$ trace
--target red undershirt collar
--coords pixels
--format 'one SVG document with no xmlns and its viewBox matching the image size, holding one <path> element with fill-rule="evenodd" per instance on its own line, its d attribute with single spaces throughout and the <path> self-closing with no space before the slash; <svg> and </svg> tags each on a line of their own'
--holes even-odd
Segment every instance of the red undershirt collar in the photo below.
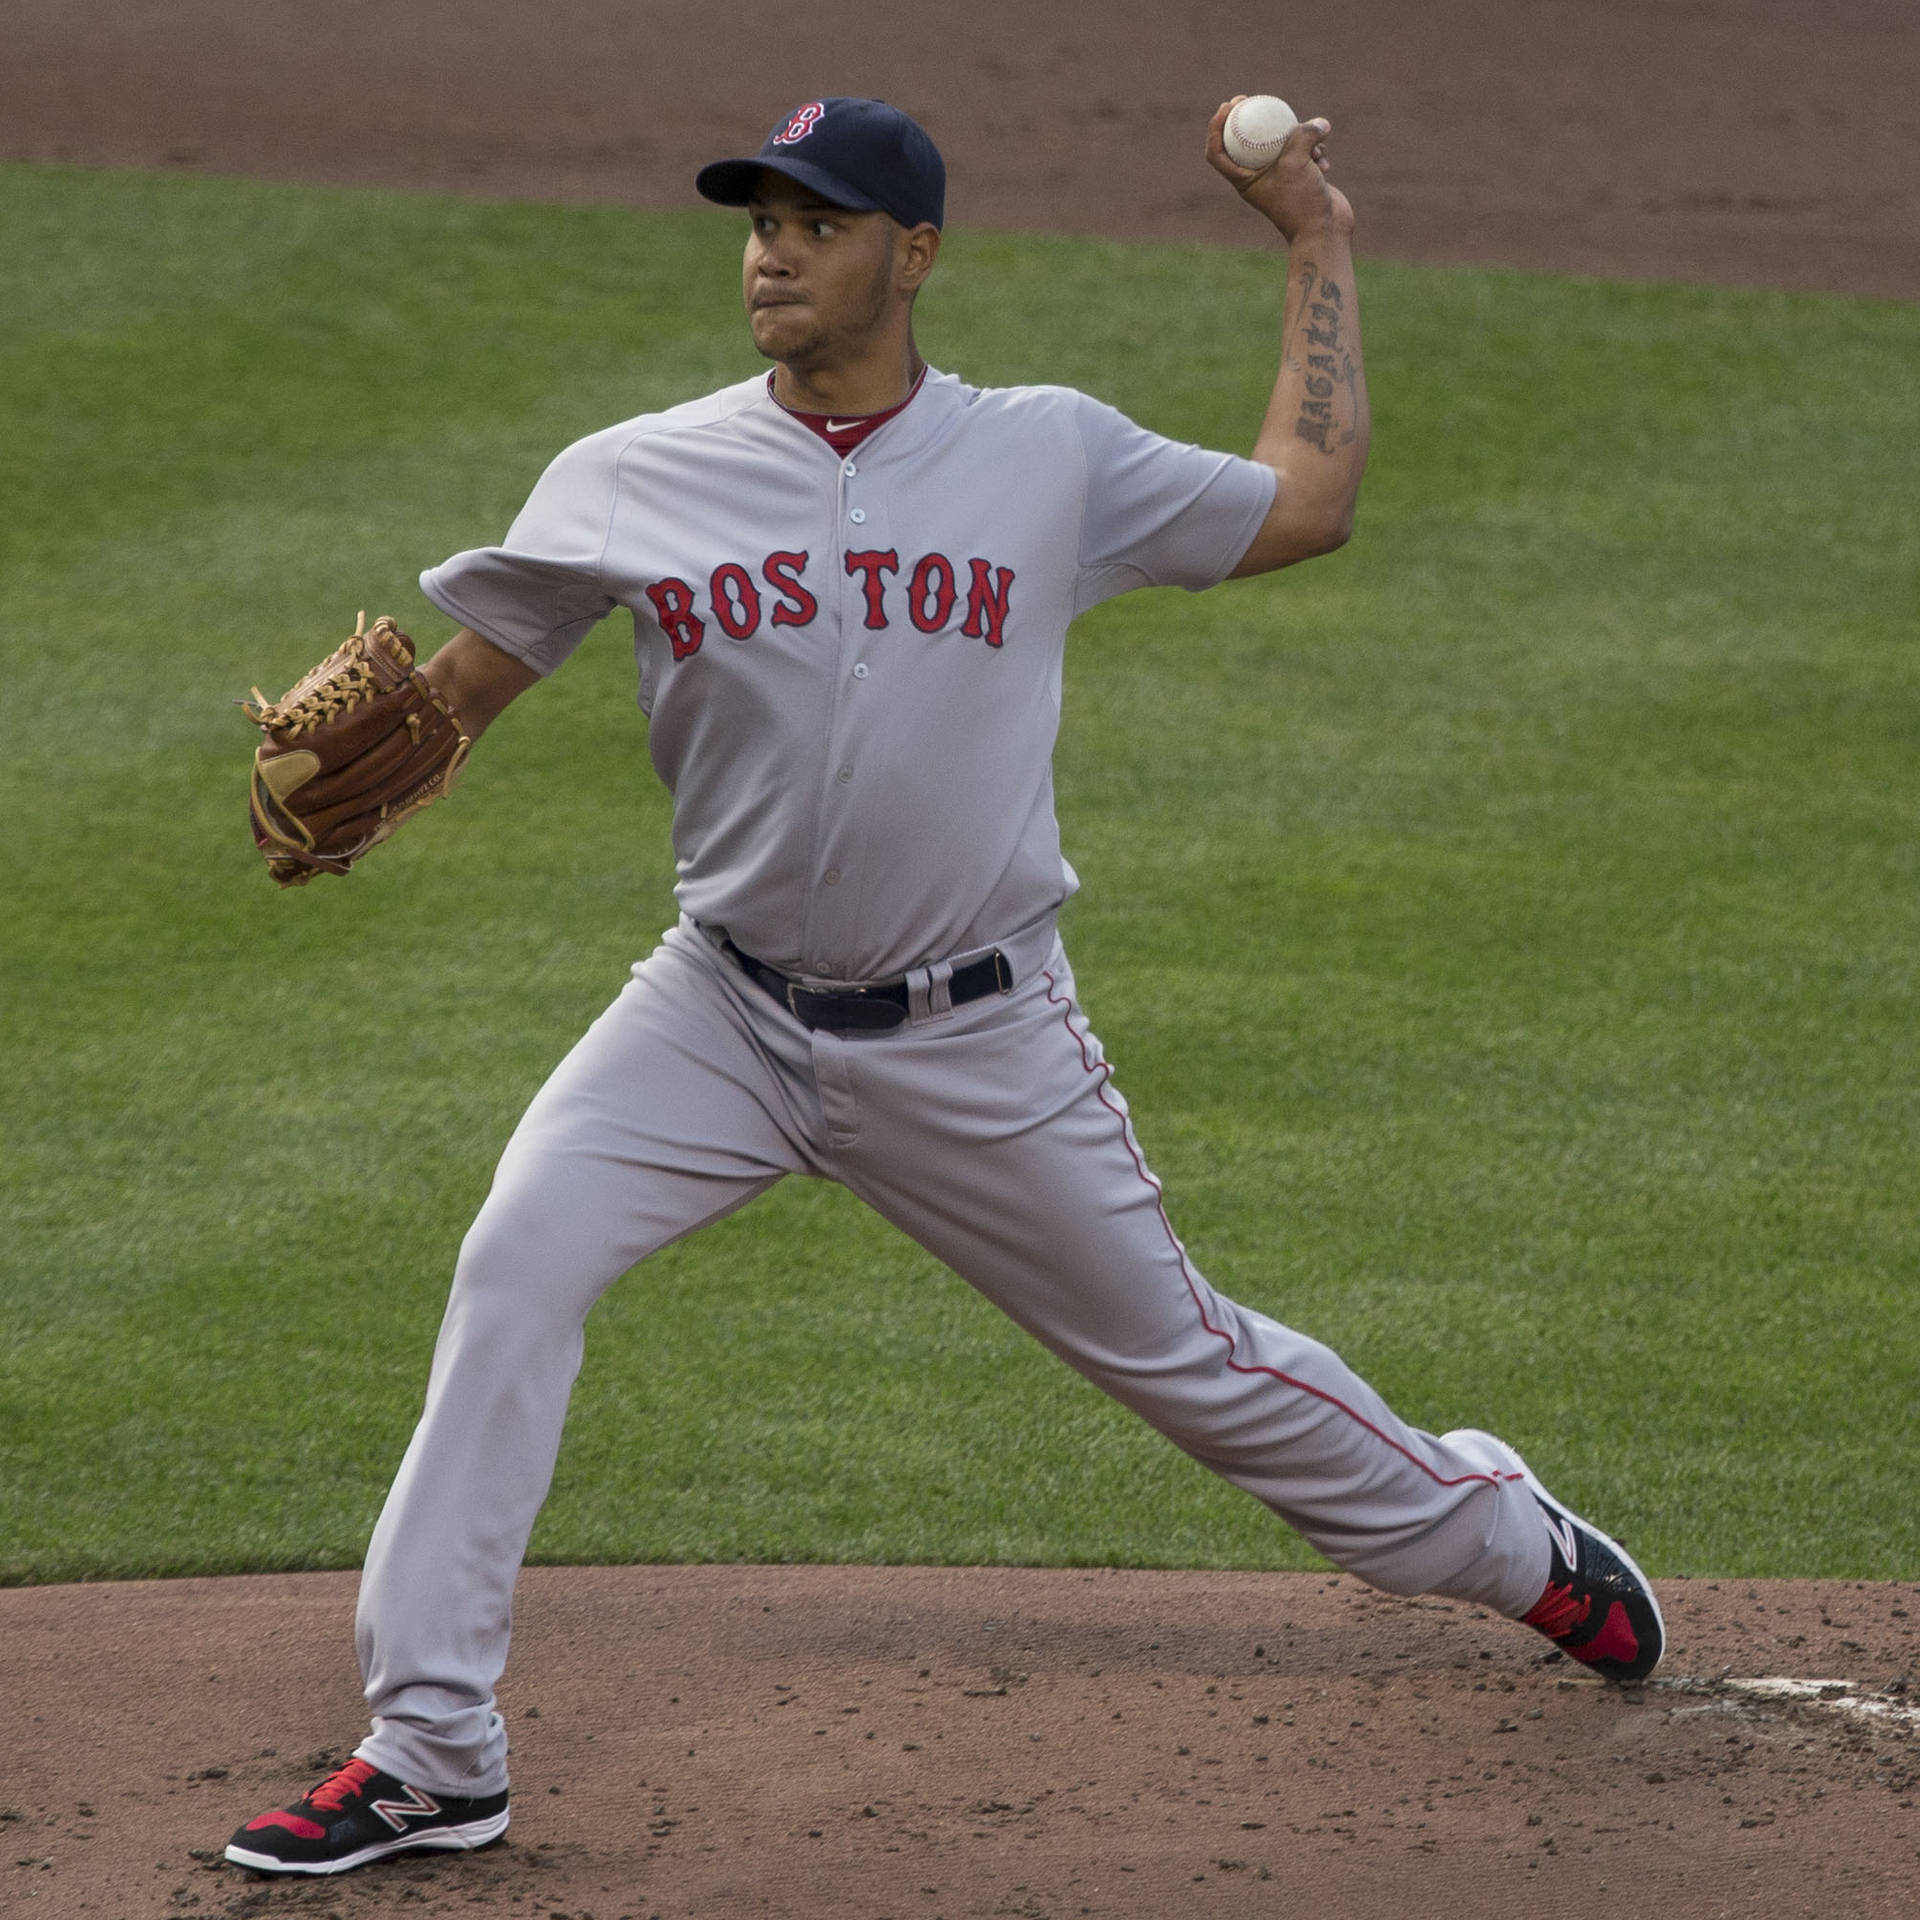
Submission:
<svg viewBox="0 0 1920 1920">
<path fill-rule="evenodd" d="M 776 398 L 773 389 L 774 373 L 767 375 L 767 393 L 781 409 L 825 441 L 835 454 L 844 458 L 851 453 L 873 432 L 905 409 L 917 395 L 926 376 L 927 369 L 924 365 L 907 397 L 889 409 L 859 415 L 839 416 L 807 412 L 787 407 Z"/>
</svg>

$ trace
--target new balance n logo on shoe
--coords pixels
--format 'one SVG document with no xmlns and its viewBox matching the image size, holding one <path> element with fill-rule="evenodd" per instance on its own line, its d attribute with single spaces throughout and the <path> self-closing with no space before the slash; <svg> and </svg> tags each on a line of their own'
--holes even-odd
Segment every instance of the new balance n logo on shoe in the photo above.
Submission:
<svg viewBox="0 0 1920 1920">
<path fill-rule="evenodd" d="M 1542 1513 L 1557 1554 L 1570 1566 L 1578 1563 L 1578 1537 L 1572 1521 L 1562 1517 L 1543 1505 Z"/>
<path fill-rule="evenodd" d="M 406 1787 L 404 1800 L 376 1799 L 370 1802 L 370 1810 L 384 1821 L 396 1832 L 405 1832 L 410 1819 L 417 1820 L 440 1813 L 441 1805 L 437 1800 L 413 1787 Z"/>
</svg>

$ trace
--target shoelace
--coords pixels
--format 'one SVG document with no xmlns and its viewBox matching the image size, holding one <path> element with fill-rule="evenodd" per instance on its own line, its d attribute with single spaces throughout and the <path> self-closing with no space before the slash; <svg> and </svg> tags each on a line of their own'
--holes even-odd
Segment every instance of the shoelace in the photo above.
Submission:
<svg viewBox="0 0 1920 1920">
<path fill-rule="evenodd" d="M 1561 1638 L 1586 1621 L 1591 1610 L 1592 1600 L 1590 1595 L 1576 1597 L 1571 1585 L 1560 1586 L 1550 1585 L 1541 1600 L 1525 1618 L 1525 1623 L 1539 1629 L 1551 1638 Z"/>
<path fill-rule="evenodd" d="M 356 1759 L 343 1766 L 306 1796 L 306 1803 L 320 1810 L 330 1812 L 338 1811 L 345 1801 L 357 1797 L 366 1783 L 378 1772 L 370 1763 Z"/>
</svg>

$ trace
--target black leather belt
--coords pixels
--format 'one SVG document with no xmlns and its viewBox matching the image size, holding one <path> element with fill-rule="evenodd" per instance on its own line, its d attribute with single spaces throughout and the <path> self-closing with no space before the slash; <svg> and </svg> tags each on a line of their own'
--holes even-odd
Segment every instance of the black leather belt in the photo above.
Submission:
<svg viewBox="0 0 1920 1920">
<path fill-rule="evenodd" d="M 810 987 L 751 956 L 722 934 L 720 948 L 755 983 L 790 1012 L 804 1027 L 839 1032 L 892 1030 L 907 1021 L 911 1010 L 907 980 L 829 990 Z M 1011 966 L 998 948 L 980 958 L 954 969 L 946 985 L 952 1005 L 960 1005 L 993 993 L 1010 994 L 1015 984 Z"/>
</svg>

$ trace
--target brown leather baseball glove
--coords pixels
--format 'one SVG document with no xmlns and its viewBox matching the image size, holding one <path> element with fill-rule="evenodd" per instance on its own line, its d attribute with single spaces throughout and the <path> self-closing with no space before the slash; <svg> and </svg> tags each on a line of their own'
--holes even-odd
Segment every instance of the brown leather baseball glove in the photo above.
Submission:
<svg viewBox="0 0 1920 1920">
<path fill-rule="evenodd" d="M 457 716 L 415 668 L 413 645 L 390 617 L 381 616 L 369 630 L 362 611 L 355 633 L 276 702 L 267 700 L 256 687 L 241 708 L 266 736 L 254 756 L 250 795 L 251 829 L 273 879 L 281 886 L 305 885 L 318 871 L 344 875 L 356 860 L 393 833 L 407 818 L 452 790 L 472 744 Z"/>
</svg>

